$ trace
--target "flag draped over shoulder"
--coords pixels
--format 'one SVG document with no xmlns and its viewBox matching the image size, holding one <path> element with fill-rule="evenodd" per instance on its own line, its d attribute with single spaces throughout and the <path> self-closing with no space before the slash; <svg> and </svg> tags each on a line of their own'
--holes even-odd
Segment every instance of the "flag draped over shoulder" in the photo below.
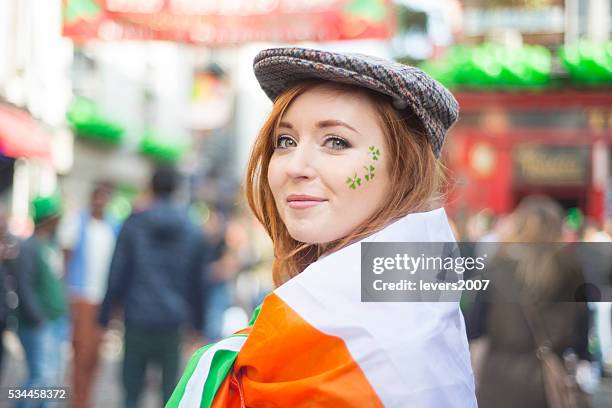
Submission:
<svg viewBox="0 0 612 408">
<path fill-rule="evenodd" d="M 362 303 L 360 297 L 360 242 L 454 242 L 444 209 L 440 208 L 430 212 L 410 214 L 369 237 L 322 258 L 267 296 L 248 328 L 215 344 L 201 348 L 192 357 L 166 408 L 227 407 L 356 407 L 476 407 L 473 379 L 464 322 L 457 302 L 400 302 Z"/>
</svg>

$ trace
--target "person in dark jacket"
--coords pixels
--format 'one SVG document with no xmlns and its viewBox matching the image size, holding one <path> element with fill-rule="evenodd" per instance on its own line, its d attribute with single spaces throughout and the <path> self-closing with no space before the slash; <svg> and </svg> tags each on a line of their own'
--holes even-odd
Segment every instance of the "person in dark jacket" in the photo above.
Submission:
<svg viewBox="0 0 612 408">
<path fill-rule="evenodd" d="M 6 329 L 10 310 L 8 302 L 9 290 L 10 290 L 9 283 L 14 259 L 17 254 L 17 240 L 8 231 L 8 211 L 4 205 L 0 202 L 0 384 L 2 379 L 2 369 L 4 353 L 3 334 Z"/>
<path fill-rule="evenodd" d="M 125 406 L 129 408 L 138 406 L 143 387 L 147 364 L 152 361 L 161 365 L 163 402 L 169 398 L 178 379 L 181 335 L 184 327 L 190 324 L 194 332 L 201 330 L 202 294 L 202 271 L 206 262 L 206 245 L 200 229 L 189 220 L 187 212 L 171 201 L 171 197 L 177 186 L 179 176 L 176 170 L 170 167 L 160 167 L 155 171 L 151 184 L 154 201 L 151 207 L 139 213 L 132 214 L 124 223 L 119 233 L 110 269 L 107 291 L 100 311 L 99 322 L 106 327 L 114 309 L 122 308 L 125 327 L 124 341 L 123 380 Z"/>
</svg>

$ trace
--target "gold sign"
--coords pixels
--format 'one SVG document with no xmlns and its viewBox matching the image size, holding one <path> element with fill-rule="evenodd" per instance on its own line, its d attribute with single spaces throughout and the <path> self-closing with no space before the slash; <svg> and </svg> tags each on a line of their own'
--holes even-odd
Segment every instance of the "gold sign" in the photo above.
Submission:
<svg viewBox="0 0 612 408">
<path fill-rule="evenodd" d="M 578 184 L 583 184 L 587 182 L 588 176 L 589 151 L 587 147 L 545 146 L 520 146 L 514 152 L 514 177 L 515 183 L 522 184 L 555 185 Z"/>
</svg>

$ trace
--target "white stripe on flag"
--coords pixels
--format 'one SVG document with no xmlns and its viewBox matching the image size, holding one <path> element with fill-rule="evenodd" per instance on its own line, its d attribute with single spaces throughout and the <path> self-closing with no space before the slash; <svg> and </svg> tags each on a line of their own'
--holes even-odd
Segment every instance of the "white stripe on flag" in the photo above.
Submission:
<svg viewBox="0 0 612 408">
<path fill-rule="evenodd" d="M 443 208 L 429 212 L 410 214 L 373 235 L 330 254 L 309 265 L 304 271 L 275 290 L 276 295 L 303 319 L 322 333 L 341 338 L 355 361 L 363 371 L 385 407 L 476 407 L 473 377 L 465 328 L 458 302 L 429 303 L 425 302 L 361 302 L 361 242 L 455 242 Z"/>
<path fill-rule="evenodd" d="M 195 369 L 186 385 L 185 392 L 179 403 L 179 408 L 187 408 L 200 407 L 205 382 L 208 376 L 213 357 L 218 350 L 240 351 L 248 336 L 239 335 L 227 338 L 220 341 L 210 348 L 201 356 Z"/>
</svg>

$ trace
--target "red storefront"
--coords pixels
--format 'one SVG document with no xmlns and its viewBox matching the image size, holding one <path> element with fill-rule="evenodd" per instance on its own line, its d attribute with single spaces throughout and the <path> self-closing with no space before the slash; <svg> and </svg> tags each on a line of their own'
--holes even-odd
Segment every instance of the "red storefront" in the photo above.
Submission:
<svg viewBox="0 0 612 408">
<path fill-rule="evenodd" d="M 532 194 L 545 194 L 551 196 L 566 208 L 578 207 L 587 215 L 600 222 L 612 216 L 612 150 L 612 93 L 608 90 L 549 90 L 538 92 L 456 92 L 461 108 L 460 120 L 451 132 L 445 154 L 454 186 L 448 194 L 447 207 L 451 216 L 460 217 L 487 208 L 498 214 L 509 213 L 523 197 Z"/>
<path fill-rule="evenodd" d="M 36 158 L 47 161 L 51 159 L 51 145 L 50 147 L 51 136 L 25 111 L 14 106 L 6 104 L 0 104 L 0 156 L 5 156 L 13 158 Z"/>
</svg>

